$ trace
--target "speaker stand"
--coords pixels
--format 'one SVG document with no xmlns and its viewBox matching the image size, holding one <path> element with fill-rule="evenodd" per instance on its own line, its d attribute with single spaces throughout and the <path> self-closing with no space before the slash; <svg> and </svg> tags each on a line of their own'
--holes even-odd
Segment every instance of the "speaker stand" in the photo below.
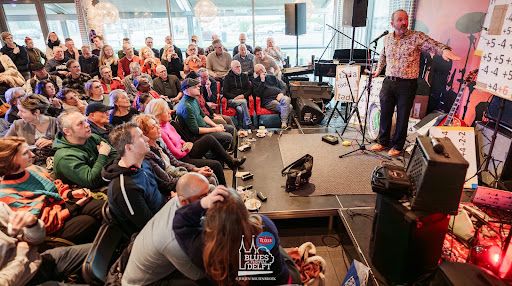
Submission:
<svg viewBox="0 0 512 286">
<path fill-rule="evenodd" d="M 297 33 L 296 38 L 296 66 L 299 66 L 299 53 L 298 55 L 299 47 L 299 36 Z"/>
</svg>

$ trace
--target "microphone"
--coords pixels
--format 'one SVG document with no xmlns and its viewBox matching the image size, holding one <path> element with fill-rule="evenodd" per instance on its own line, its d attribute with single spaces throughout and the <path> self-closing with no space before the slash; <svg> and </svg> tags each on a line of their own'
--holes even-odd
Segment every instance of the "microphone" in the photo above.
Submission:
<svg viewBox="0 0 512 286">
<path fill-rule="evenodd" d="M 445 150 L 444 145 L 438 140 L 439 139 L 434 137 L 431 139 L 434 152 L 438 154 L 443 154 Z"/>
<path fill-rule="evenodd" d="M 370 43 L 370 44 L 375 43 L 381 38 L 390 33 L 389 32 L 387 29 L 386 31 L 384 31 L 381 35 L 376 38 L 371 42 Z"/>
</svg>

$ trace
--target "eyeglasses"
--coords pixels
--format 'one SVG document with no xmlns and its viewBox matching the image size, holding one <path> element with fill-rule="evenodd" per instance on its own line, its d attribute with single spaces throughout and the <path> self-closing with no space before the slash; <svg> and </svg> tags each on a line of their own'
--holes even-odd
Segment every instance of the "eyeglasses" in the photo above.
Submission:
<svg viewBox="0 0 512 286">
<path fill-rule="evenodd" d="M 102 88 L 102 86 L 100 85 L 95 85 L 97 86 L 93 86 L 93 88 Z"/>
</svg>

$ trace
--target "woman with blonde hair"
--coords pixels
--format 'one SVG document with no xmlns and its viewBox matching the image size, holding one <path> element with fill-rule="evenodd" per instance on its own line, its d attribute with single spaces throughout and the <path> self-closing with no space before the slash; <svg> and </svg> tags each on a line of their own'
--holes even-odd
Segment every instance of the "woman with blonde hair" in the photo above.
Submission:
<svg viewBox="0 0 512 286">
<path fill-rule="evenodd" d="M 280 250 L 280 242 L 276 226 L 268 217 L 258 214 L 251 214 L 247 209 L 240 195 L 233 189 L 219 186 L 212 193 L 198 201 L 192 203 L 177 210 L 174 218 L 173 229 L 180 246 L 196 266 L 204 270 L 209 279 L 213 280 L 215 285 L 281 285 L 292 284 L 298 277 L 293 278 L 283 255 Z M 270 273 L 251 276 L 262 278 L 257 280 L 244 280 L 238 275 L 238 271 L 244 267 L 245 263 L 250 264 L 252 259 L 257 256 L 263 258 L 258 260 L 262 266 L 267 265 Z M 241 252 L 250 253 L 251 259 L 245 259 L 245 255 L 240 256 Z M 258 238 L 263 236 L 266 241 L 262 244 Z"/>
<path fill-rule="evenodd" d="M 105 66 L 109 66 L 111 68 L 112 74 L 114 78 L 118 76 L 117 74 L 118 68 L 118 58 L 111 45 L 105 45 L 101 48 L 99 58 L 99 67 Z"/>
<path fill-rule="evenodd" d="M 155 57 L 154 53 L 151 48 L 150 48 L 146 46 L 142 48 L 141 47 L 140 54 L 141 59 L 140 63 L 142 67 L 142 72 L 148 74 L 153 78 L 157 76 L 156 71 L 156 67 L 161 64 L 160 60 L 159 59 Z"/>
<path fill-rule="evenodd" d="M 206 133 L 194 142 L 185 142 L 178 133 L 174 127 L 170 123 L 171 115 L 171 110 L 165 100 L 161 99 L 152 99 L 145 108 L 145 113 L 154 115 L 160 126 L 162 139 L 169 151 L 179 160 L 199 166 L 208 166 L 212 169 L 219 180 L 219 184 L 225 184 L 225 180 L 222 166 L 219 162 L 226 163 L 230 168 L 235 169 L 240 166 L 245 162 L 246 158 L 237 159 L 230 156 L 216 138 Z M 211 153 L 217 160 L 202 159 L 207 153 Z"/>
<path fill-rule="evenodd" d="M 179 57 L 177 53 L 176 53 L 173 45 L 167 45 L 164 47 L 164 51 L 162 55 L 162 59 L 161 64 L 165 66 L 166 67 L 169 74 L 177 76 L 180 80 L 184 78 L 181 75 L 180 71 L 183 71 L 184 66 L 182 61 Z"/>
</svg>

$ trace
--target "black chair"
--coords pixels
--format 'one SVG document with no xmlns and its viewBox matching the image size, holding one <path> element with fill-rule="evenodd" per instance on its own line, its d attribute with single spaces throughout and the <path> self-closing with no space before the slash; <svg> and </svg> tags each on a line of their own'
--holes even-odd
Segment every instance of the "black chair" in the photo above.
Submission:
<svg viewBox="0 0 512 286">
<path fill-rule="evenodd" d="M 82 274 L 85 281 L 91 285 L 104 285 L 106 276 L 111 266 L 120 255 L 128 239 L 128 238 L 119 225 L 115 223 L 113 218 L 109 211 L 108 203 L 105 203 L 102 212 L 104 219 L 104 223 L 100 228 L 92 244 L 92 246 L 82 266 Z"/>
</svg>

